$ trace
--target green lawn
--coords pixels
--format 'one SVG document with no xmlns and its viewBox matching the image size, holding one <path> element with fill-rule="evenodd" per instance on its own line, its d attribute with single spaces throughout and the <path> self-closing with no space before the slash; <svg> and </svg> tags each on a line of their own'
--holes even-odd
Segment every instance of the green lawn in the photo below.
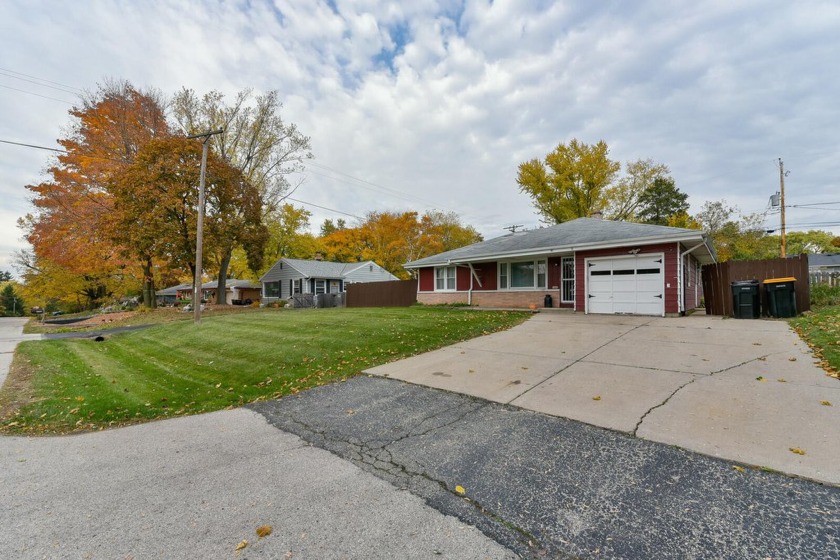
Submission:
<svg viewBox="0 0 840 560">
<path fill-rule="evenodd" d="M 791 324 L 796 331 L 809 345 L 821 361 L 821 365 L 831 376 L 840 379 L 840 305 L 828 305 L 824 306 L 818 306 L 810 313 L 791 320 Z"/>
<path fill-rule="evenodd" d="M 276 398 L 322 384 L 346 379 L 369 367 L 503 329 L 524 321 L 530 314 L 519 312 L 495 312 L 427 307 L 377 309 L 273 310 L 205 318 L 198 327 L 190 321 L 180 321 L 108 337 L 103 343 L 85 339 L 23 342 L 17 350 L 10 376 L 0 396 L 0 433 L 53 434 L 95 430 L 158 418 L 208 412 L 268 398 Z"/>
</svg>

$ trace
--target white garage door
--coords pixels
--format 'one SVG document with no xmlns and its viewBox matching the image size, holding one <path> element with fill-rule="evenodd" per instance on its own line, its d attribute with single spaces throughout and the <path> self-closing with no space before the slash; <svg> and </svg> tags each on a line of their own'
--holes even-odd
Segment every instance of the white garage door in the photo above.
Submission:
<svg viewBox="0 0 840 560">
<path fill-rule="evenodd" d="M 659 254 L 616 258 L 588 259 L 587 289 L 588 293 L 587 313 L 615 314 L 664 315 L 664 273 L 663 256 Z"/>
</svg>

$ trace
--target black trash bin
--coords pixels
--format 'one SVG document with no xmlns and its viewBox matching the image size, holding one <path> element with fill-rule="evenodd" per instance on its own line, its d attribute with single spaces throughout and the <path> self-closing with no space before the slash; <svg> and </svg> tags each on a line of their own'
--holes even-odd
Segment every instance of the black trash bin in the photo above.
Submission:
<svg viewBox="0 0 840 560">
<path fill-rule="evenodd" d="M 755 319 L 760 317 L 759 281 L 755 280 L 731 282 L 731 286 L 733 297 L 733 317 L 741 319 Z"/>
<path fill-rule="evenodd" d="M 795 286 L 796 279 L 792 277 L 778 278 L 764 280 L 764 284 L 767 295 L 768 311 L 770 316 L 778 318 L 784 318 L 795 317 L 797 314 L 796 309 Z"/>
<path fill-rule="evenodd" d="M 553 306 L 553 300 L 551 295 L 550 294 L 546 294 L 544 300 L 544 307 L 547 308 L 552 308 Z"/>
</svg>

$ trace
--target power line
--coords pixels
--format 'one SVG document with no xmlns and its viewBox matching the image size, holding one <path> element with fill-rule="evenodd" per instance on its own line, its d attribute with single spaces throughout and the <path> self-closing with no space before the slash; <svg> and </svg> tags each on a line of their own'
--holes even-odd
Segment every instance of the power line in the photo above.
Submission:
<svg viewBox="0 0 840 560">
<path fill-rule="evenodd" d="M 15 74 L 21 76 L 23 76 L 44 82 L 67 88 L 74 90 L 79 93 L 83 93 L 82 89 L 71 86 L 57 82 L 34 76 L 6 68 L 0 67 L 0 71 Z"/>
<path fill-rule="evenodd" d="M 356 185 L 372 190 L 368 187 L 363 186 L 368 185 L 374 188 L 396 197 L 415 202 L 419 202 L 433 208 L 442 208 L 451 210 L 440 205 L 413 195 L 363 179 L 354 176 L 339 170 L 314 162 L 310 162 L 304 165 L 310 165 L 316 167 L 342 175 L 365 185 Z M 324 176 L 336 180 L 342 180 L 334 177 Z M 317 175 L 317 172 L 309 171 Z"/>
<path fill-rule="evenodd" d="M 0 143 L 32 148 L 37 149 L 72 155 L 72 153 L 66 150 L 37 145 L 18 142 L 0 139 Z M 122 163 L 126 162 L 123 160 L 115 159 L 97 155 L 79 153 L 78 155 L 91 158 L 117 162 Z"/>
<path fill-rule="evenodd" d="M 302 204 L 319 208 L 328 211 L 344 215 L 361 220 L 364 219 L 356 215 L 323 206 L 309 202 L 303 201 L 295 198 L 289 197 L 285 197 L 286 200 L 290 200 Z"/>
<path fill-rule="evenodd" d="M 79 94 L 80 92 L 71 90 L 61 87 L 40 83 L 38 81 L 25 78 L 17 76 L 4 72 L 0 69 L 0 75 L 19 80 L 34 84 L 39 86 L 57 90 L 60 91 L 73 94 Z"/>
<path fill-rule="evenodd" d="M 39 97 L 46 99 L 58 101 L 72 106 L 74 104 L 62 99 L 46 96 L 32 92 L 17 88 L 0 84 L 0 87 Z"/>
<path fill-rule="evenodd" d="M 286 199 L 306 205 L 311 206 L 331 212 L 348 216 L 356 219 L 363 220 L 363 218 L 353 214 L 301 200 L 290 197 L 286 197 Z M 61 153 L 67 154 L 71 153 L 66 150 L 53 148 L 48 147 L 0 139 L 0 143 L 13 145 Z M 86 156 L 88 157 L 113 161 L 121 162 L 121 160 L 117 160 L 100 156 Z"/>
</svg>

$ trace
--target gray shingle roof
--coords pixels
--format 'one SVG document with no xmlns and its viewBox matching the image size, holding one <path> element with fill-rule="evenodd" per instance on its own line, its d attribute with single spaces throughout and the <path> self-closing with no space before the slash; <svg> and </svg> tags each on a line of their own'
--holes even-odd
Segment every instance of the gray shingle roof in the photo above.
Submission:
<svg viewBox="0 0 840 560">
<path fill-rule="evenodd" d="M 193 288 L 192 284 L 180 284 L 178 285 L 169 287 L 156 291 L 155 294 L 157 296 L 177 295 L 177 292 Z"/>
<path fill-rule="evenodd" d="M 825 253 L 821 254 L 808 254 L 808 261 L 809 267 L 840 267 L 840 254 Z"/>
<path fill-rule="evenodd" d="M 344 274 L 354 269 L 367 264 L 367 262 L 343 263 L 324 261 L 296 259 L 287 259 L 283 260 L 306 277 L 315 278 L 342 278 Z"/>
<path fill-rule="evenodd" d="M 251 288 L 260 289 L 262 284 L 252 282 L 248 280 L 232 279 L 227 279 L 225 283 L 226 289 L 231 288 Z M 202 289 L 213 289 L 218 288 L 218 280 L 215 280 L 202 284 Z"/>
<path fill-rule="evenodd" d="M 641 240 L 670 239 L 695 236 L 699 242 L 704 237 L 704 233 L 698 230 L 588 218 L 580 218 L 560 224 L 535 230 L 513 233 L 464 247 L 406 263 L 405 268 L 415 268 L 446 263 L 450 261 L 467 261 L 532 251 L 573 249 L 593 245 L 623 244 L 625 242 L 637 242 Z"/>
</svg>

